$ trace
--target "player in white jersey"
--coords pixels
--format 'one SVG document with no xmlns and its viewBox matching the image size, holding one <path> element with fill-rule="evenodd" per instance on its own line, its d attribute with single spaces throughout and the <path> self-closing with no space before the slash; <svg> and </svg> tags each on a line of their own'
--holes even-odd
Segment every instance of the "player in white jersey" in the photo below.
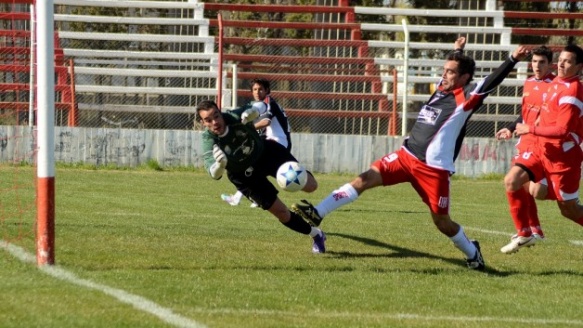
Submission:
<svg viewBox="0 0 583 328">
<path fill-rule="evenodd" d="M 258 108 L 261 116 L 254 121 L 255 127 L 263 138 L 276 141 L 291 151 L 291 147 L 290 126 L 285 112 L 281 106 L 270 96 L 270 82 L 262 78 L 258 78 L 251 81 L 251 89 L 254 100 L 245 106 Z M 221 198 L 230 205 L 235 206 L 239 204 L 243 195 L 239 190 L 234 195 L 222 194 Z M 256 207 L 256 203 L 252 203 L 250 207 Z M 261 101 L 264 105 L 256 104 Z"/>
</svg>

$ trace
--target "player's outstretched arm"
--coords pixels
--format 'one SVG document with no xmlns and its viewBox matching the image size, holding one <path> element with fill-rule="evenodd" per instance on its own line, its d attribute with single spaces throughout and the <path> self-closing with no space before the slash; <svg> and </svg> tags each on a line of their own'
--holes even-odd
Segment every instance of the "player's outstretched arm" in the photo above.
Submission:
<svg viewBox="0 0 583 328">
<path fill-rule="evenodd" d="M 508 75 L 514 68 L 515 64 L 528 56 L 529 51 L 523 46 L 518 46 L 513 52 L 509 58 L 504 61 L 497 69 L 485 78 L 484 83 L 480 86 L 480 90 L 478 90 L 478 93 L 489 93 L 497 87 Z"/>
<path fill-rule="evenodd" d="M 517 61 L 520 61 L 524 59 L 529 55 L 530 51 L 524 46 L 518 46 L 513 52 L 511 57 Z"/>
<path fill-rule="evenodd" d="M 454 43 L 454 49 L 457 51 L 463 51 L 465 47 L 466 43 L 466 38 L 464 37 L 458 37 Z"/>
<path fill-rule="evenodd" d="M 263 102 L 258 101 L 258 102 L 253 103 L 253 105 L 249 108 L 244 111 L 241 115 L 241 122 L 244 124 L 251 122 L 258 118 L 261 114 L 261 110 L 265 110 L 266 106 Z"/>
</svg>

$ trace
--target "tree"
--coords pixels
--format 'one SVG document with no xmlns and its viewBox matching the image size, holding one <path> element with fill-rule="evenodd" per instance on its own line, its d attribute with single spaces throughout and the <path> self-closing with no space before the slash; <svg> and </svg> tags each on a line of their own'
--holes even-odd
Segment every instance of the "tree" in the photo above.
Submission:
<svg viewBox="0 0 583 328">
<path fill-rule="evenodd" d="M 521 1 L 519 2 L 505 2 L 504 9 L 506 11 L 535 12 L 539 12 L 546 13 L 551 12 L 551 5 L 547 2 L 525 2 Z M 505 19 L 505 25 L 509 27 L 549 28 L 557 27 L 552 20 L 528 19 L 515 18 L 515 19 Z M 514 44 L 548 44 L 551 38 L 551 35 L 513 35 L 511 42 Z"/>
</svg>

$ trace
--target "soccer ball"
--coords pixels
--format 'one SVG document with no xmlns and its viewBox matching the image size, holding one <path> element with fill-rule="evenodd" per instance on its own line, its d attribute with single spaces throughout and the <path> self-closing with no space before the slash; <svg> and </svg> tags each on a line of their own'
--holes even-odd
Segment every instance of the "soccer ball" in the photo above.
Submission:
<svg viewBox="0 0 583 328">
<path fill-rule="evenodd" d="M 307 178 L 308 174 L 304 167 L 298 163 L 294 161 L 288 161 L 280 166 L 277 172 L 276 176 L 276 180 L 278 184 L 283 190 L 291 192 L 296 192 L 304 188 L 307 182 Z"/>
</svg>

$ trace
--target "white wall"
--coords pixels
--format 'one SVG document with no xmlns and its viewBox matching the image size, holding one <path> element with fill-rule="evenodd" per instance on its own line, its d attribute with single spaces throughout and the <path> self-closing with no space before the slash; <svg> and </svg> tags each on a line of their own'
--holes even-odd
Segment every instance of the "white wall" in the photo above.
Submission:
<svg viewBox="0 0 583 328">
<path fill-rule="evenodd" d="M 200 145 L 201 141 L 201 132 L 184 130 L 148 130 L 128 129 L 55 127 L 55 158 L 57 162 L 70 163 L 84 163 L 98 165 L 138 166 L 154 158 L 162 167 L 187 166 L 202 167 L 203 163 Z M 357 174 L 367 169 L 371 162 L 387 153 L 399 148 L 402 142 L 402 137 L 327 135 L 293 133 L 292 138 L 294 155 L 311 171 L 325 173 L 340 172 Z M 491 173 L 504 173 L 509 169 L 511 157 L 514 153 L 514 141 L 498 141 L 487 138 L 466 138 L 456 164 L 457 174 L 473 177 Z M 33 147 L 32 128 L 22 126 L 0 126 L 0 162 L 33 162 Z"/>
</svg>

